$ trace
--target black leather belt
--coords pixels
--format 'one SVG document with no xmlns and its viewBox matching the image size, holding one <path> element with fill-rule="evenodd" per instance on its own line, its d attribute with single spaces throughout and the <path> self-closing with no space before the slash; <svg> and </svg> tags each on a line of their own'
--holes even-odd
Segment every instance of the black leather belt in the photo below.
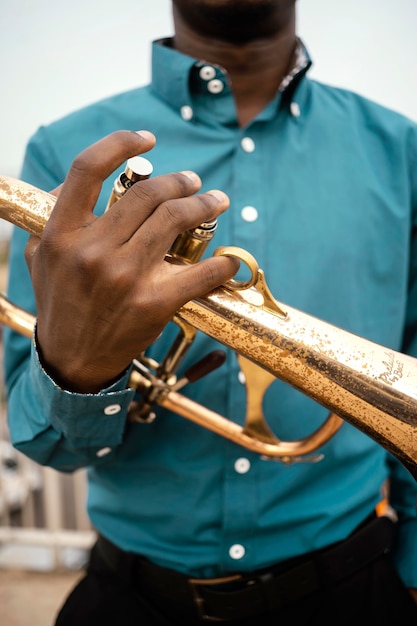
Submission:
<svg viewBox="0 0 417 626">
<path fill-rule="evenodd" d="M 322 550 L 279 564 L 275 567 L 250 573 L 239 573 L 211 579 L 194 579 L 175 571 L 158 566 L 141 557 L 123 551 L 100 535 L 96 545 L 97 553 L 109 568 L 116 572 L 123 578 L 143 589 L 150 590 L 154 597 L 159 597 L 161 602 L 166 598 L 184 606 L 195 607 L 197 616 L 204 621 L 227 621 L 251 617 L 276 609 L 318 590 L 327 588 L 365 567 L 380 556 L 389 552 L 392 544 L 394 523 L 386 517 L 373 516 L 372 520 L 361 527 L 345 540 Z"/>
</svg>

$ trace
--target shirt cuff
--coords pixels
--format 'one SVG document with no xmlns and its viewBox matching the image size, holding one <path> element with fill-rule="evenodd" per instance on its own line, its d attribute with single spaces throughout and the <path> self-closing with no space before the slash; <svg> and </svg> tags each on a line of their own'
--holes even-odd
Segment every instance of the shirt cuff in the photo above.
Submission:
<svg viewBox="0 0 417 626">
<path fill-rule="evenodd" d="M 110 386 L 95 394 L 83 394 L 70 392 L 59 387 L 47 373 L 41 364 L 36 347 L 35 338 L 32 342 L 31 369 L 30 374 L 38 403 L 46 413 L 48 421 L 55 430 L 60 433 L 77 447 L 94 446 L 113 446 L 121 443 L 124 431 L 128 407 L 135 394 L 134 389 L 127 388 L 130 373 L 130 369 L 126 370 L 121 377 Z"/>
</svg>

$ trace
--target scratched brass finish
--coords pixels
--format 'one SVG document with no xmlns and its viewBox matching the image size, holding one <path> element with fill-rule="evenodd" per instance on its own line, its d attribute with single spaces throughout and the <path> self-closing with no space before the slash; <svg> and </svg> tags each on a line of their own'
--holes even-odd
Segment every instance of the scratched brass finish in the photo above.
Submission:
<svg viewBox="0 0 417 626">
<path fill-rule="evenodd" d="M 9 177 L 0 176 L 0 218 L 4 219 L 21 228 L 31 234 L 37 235 L 41 235 L 46 222 L 51 213 L 56 201 L 56 197 L 33 186 Z"/>
<path fill-rule="evenodd" d="M 323 426 L 325 432 L 312 433 L 313 442 L 281 442 L 271 434 L 267 425 L 254 426 L 253 419 L 236 433 L 236 424 L 224 425 L 222 416 L 210 415 L 206 425 L 204 415 L 212 413 L 180 396 L 165 375 L 160 387 L 156 402 L 251 449 L 255 447 L 260 454 L 271 457 L 299 456 L 318 447 L 336 432 L 340 425 L 340 417 L 374 439 L 397 457 L 417 480 L 417 360 L 357 336 L 276 301 L 269 290 L 261 270 L 251 266 L 252 277 L 250 287 L 243 289 L 234 284 L 218 288 L 205 297 L 187 303 L 175 314 L 178 319 L 229 347 L 248 360 L 307 395 L 329 410 L 330 416 Z M 18 181 L 0 177 L 0 216 L 26 230 L 40 234 L 53 206 L 53 197 Z M 144 372 L 134 372 L 138 380 L 139 388 L 152 386 L 154 380 L 143 383 L 147 368 Z M 251 390 L 247 406 L 259 410 L 260 401 Z M 7 324 L 10 320 L 10 313 L 4 318 L 0 309 L 0 322 Z M 261 383 L 265 391 L 270 380 L 267 376 Z M 254 445 L 252 434 L 255 430 L 260 437 Z M 231 248 L 231 254 L 239 256 L 239 249 Z M 229 253 L 227 248 L 220 253 Z"/>
</svg>

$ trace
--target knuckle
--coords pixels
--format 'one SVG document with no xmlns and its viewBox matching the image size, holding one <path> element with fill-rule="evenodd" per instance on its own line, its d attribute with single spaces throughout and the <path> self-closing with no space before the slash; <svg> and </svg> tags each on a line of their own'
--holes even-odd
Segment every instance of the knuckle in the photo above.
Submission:
<svg viewBox="0 0 417 626">
<path fill-rule="evenodd" d="M 135 198 L 133 199 L 140 201 L 141 205 L 148 209 L 152 208 L 157 202 L 154 189 L 152 184 L 144 184 L 145 181 L 134 184 L 129 190 L 125 198 L 129 199 Z"/>
<path fill-rule="evenodd" d="M 136 138 L 137 134 L 135 133 L 132 134 L 132 131 L 120 129 L 110 133 L 109 138 L 110 139 L 114 142 L 118 142 L 120 145 L 124 145 L 127 140 L 132 139 L 132 135 Z"/>
<path fill-rule="evenodd" d="M 95 275 L 97 274 L 97 270 L 101 268 L 103 263 L 103 254 L 101 247 L 98 243 L 92 242 L 87 246 L 75 250 L 71 250 L 71 254 L 73 254 L 75 269 L 81 276 Z"/>
<path fill-rule="evenodd" d="M 92 152 L 85 151 L 74 158 L 66 176 L 64 183 L 64 189 L 69 185 L 74 185 L 84 186 L 89 185 L 97 179 L 104 178 L 105 174 L 103 163 L 99 158 L 92 156 Z"/>
<path fill-rule="evenodd" d="M 55 231 L 52 225 L 48 223 L 43 233 L 40 241 L 39 248 L 49 257 L 57 258 L 59 255 L 59 251 L 61 247 L 61 239 L 59 235 Z"/>
<path fill-rule="evenodd" d="M 200 195 L 196 195 L 186 198 L 167 200 L 160 205 L 164 212 L 164 217 L 172 227 L 181 232 L 186 229 L 195 227 L 213 216 L 213 210 L 216 205 L 215 199 L 205 194 Z"/>
<path fill-rule="evenodd" d="M 200 277 L 202 287 L 210 290 L 214 285 L 218 284 L 218 280 L 219 276 L 217 271 L 215 271 L 215 267 L 217 267 L 212 264 L 208 263 L 199 268 L 201 272 Z"/>
<path fill-rule="evenodd" d="M 196 196 L 201 206 L 201 208 L 205 210 L 205 211 L 209 211 L 213 209 L 218 203 L 217 199 L 212 195 L 208 194 L 203 194 Z"/>
<path fill-rule="evenodd" d="M 184 225 L 186 224 L 184 207 L 183 203 L 175 200 L 166 200 L 161 206 L 164 212 L 164 217 L 174 228 L 181 230 Z"/>
<path fill-rule="evenodd" d="M 69 267 L 71 274 L 77 276 L 77 283 L 79 292 L 83 294 L 87 297 L 90 297 L 101 283 L 101 277 L 105 272 L 106 281 L 107 285 L 114 284 L 112 278 L 113 266 L 107 267 L 103 267 L 103 258 L 98 249 L 90 246 L 81 250 L 77 250 L 77 253 L 71 256 Z"/>
<path fill-rule="evenodd" d="M 201 281 L 201 285 L 208 291 L 223 284 L 227 280 L 228 280 L 234 276 L 238 268 L 238 264 L 235 259 L 224 257 L 210 257 L 198 264 L 200 272 L 199 280 Z"/>
<path fill-rule="evenodd" d="M 76 156 L 72 162 L 69 172 L 70 176 L 77 178 L 81 175 L 83 175 L 87 172 L 91 171 L 95 166 L 95 161 L 88 154 L 86 150 Z"/>
</svg>

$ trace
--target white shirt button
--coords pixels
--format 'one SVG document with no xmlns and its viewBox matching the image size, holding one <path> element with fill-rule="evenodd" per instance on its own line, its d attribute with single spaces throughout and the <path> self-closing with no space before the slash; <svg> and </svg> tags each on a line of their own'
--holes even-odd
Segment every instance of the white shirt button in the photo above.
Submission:
<svg viewBox="0 0 417 626">
<path fill-rule="evenodd" d="M 111 448 L 109 447 L 105 447 L 96 452 L 96 456 L 98 457 L 102 457 L 105 456 L 111 452 Z"/>
<path fill-rule="evenodd" d="M 183 105 L 180 110 L 181 116 L 185 121 L 188 121 L 192 119 L 193 117 L 193 108 L 188 105 Z"/>
<path fill-rule="evenodd" d="M 245 547 L 240 544 L 235 544 L 230 547 L 229 551 L 229 555 L 232 559 L 237 560 L 242 559 L 245 554 Z"/>
<path fill-rule="evenodd" d="M 121 410 L 121 406 L 118 404 L 114 404 L 112 405 L 108 405 L 108 406 L 104 408 L 104 414 L 107 415 L 114 415 L 120 412 Z"/>
<path fill-rule="evenodd" d="M 236 460 L 234 466 L 235 471 L 240 474 L 244 474 L 248 472 L 249 471 L 251 466 L 250 461 L 246 458 L 243 457 Z"/>
<path fill-rule="evenodd" d="M 202 67 L 199 72 L 200 78 L 207 81 L 212 80 L 216 75 L 216 71 L 214 67 L 210 66 L 207 65 Z"/>
<path fill-rule="evenodd" d="M 243 137 L 241 141 L 241 146 L 244 151 L 250 153 L 254 151 L 255 149 L 255 143 L 253 139 L 249 137 Z"/>
<path fill-rule="evenodd" d="M 217 94 L 222 92 L 224 88 L 224 85 L 222 81 L 218 79 L 213 79 L 208 82 L 207 87 L 208 91 L 213 94 Z"/>
<path fill-rule="evenodd" d="M 291 114 L 295 117 L 300 117 L 301 113 L 300 107 L 298 103 L 296 102 L 292 102 L 290 106 L 290 108 Z"/>
<path fill-rule="evenodd" d="M 238 380 L 241 384 L 245 384 L 246 383 L 246 379 L 245 375 L 243 371 L 239 371 L 238 376 Z"/>
<path fill-rule="evenodd" d="M 253 222 L 257 220 L 258 218 L 258 211 L 255 207 L 251 206 L 246 206 L 242 208 L 241 212 L 241 216 L 244 221 L 249 222 Z"/>
</svg>

